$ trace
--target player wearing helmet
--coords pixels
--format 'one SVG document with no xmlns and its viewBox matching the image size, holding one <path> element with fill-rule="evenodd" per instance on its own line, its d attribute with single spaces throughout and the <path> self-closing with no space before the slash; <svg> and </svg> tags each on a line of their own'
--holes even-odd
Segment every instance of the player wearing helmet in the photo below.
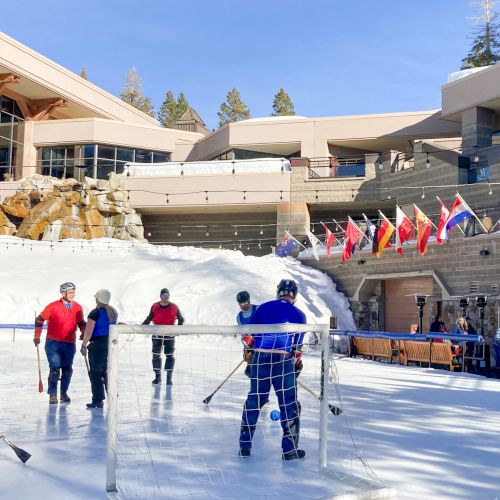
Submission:
<svg viewBox="0 0 500 500">
<path fill-rule="evenodd" d="M 268 401 L 271 384 L 274 388 L 278 399 L 283 432 L 282 443 L 282 460 L 291 460 L 305 457 L 305 451 L 298 449 L 300 426 L 300 408 L 297 398 L 296 377 L 301 368 L 301 349 L 304 333 L 266 333 L 252 336 L 253 357 L 250 366 L 251 385 L 243 410 L 240 438 L 240 456 L 250 456 L 252 441 L 261 407 Z M 294 305 L 298 292 L 298 287 L 295 281 L 284 278 L 277 287 L 277 299 L 260 305 L 252 317 L 251 324 L 276 324 L 287 323 L 306 324 L 305 314 Z"/>
<path fill-rule="evenodd" d="M 48 390 L 50 404 L 58 404 L 57 391 L 60 378 L 60 403 L 67 403 L 71 401 L 67 393 L 73 372 L 72 366 L 76 348 L 76 330 L 77 326 L 84 332 L 86 324 L 84 320 L 82 307 L 74 301 L 76 286 L 71 282 L 67 282 L 60 285 L 61 298 L 49 304 L 35 320 L 35 332 L 33 341 L 36 347 L 40 344 L 40 338 L 44 322 L 47 321 L 48 327 L 46 338 L 45 349 L 49 365 Z"/>
</svg>

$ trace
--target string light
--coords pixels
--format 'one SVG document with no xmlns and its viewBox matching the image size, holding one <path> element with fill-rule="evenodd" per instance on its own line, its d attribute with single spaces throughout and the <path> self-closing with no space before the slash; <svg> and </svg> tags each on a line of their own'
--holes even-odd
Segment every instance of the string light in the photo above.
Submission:
<svg viewBox="0 0 500 500">
<path fill-rule="evenodd" d="M 489 184 L 489 190 L 488 195 L 492 195 L 493 194 L 491 184 Z"/>
<path fill-rule="evenodd" d="M 260 229 L 260 233 L 258 234 L 263 235 L 263 228 L 261 225 Z"/>
<path fill-rule="evenodd" d="M 422 193 L 421 198 L 424 199 L 425 197 L 425 189 L 426 188 L 422 187 Z"/>
<path fill-rule="evenodd" d="M 235 173 L 235 163 L 233 160 L 232 165 L 232 175 L 236 174 Z"/>
<path fill-rule="evenodd" d="M 426 153 L 427 156 L 426 161 L 426 168 L 430 168 L 431 164 L 430 162 L 429 153 Z"/>
<path fill-rule="evenodd" d="M 473 160 L 474 163 L 479 163 L 478 146 L 476 146 L 475 149 L 475 154 Z"/>
<path fill-rule="evenodd" d="M 246 198 L 246 191 L 243 191 L 243 199 L 245 202 Z"/>
<path fill-rule="evenodd" d="M 180 237 L 182 236 L 181 229 L 181 228 L 179 225 L 177 236 Z"/>
<path fill-rule="evenodd" d="M 167 192 L 166 197 L 166 203 L 169 204 L 169 195 Z"/>
<path fill-rule="evenodd" d="M 238 235 L 237 226 L 235 226 L 235 228 L 234 235 L 237 236 Z"/>
<path fill-rule="evenodd" d="M 205 234 L 205 236 L 208 236 L 206 237 L 210 236 L 209 227 L 207 226 Z"/>
</svg>

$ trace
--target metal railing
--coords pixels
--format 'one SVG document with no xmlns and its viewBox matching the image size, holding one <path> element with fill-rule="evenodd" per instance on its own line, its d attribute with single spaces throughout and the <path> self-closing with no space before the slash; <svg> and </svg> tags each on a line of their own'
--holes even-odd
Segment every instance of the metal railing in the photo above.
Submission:
<svg viewBox="0 0 500 500">
<path fill-rule="evenodd" d="M 364 156 L 342 157 L 331 156 L 333 157 L 311 158 L 309 160 L 308 171 L 308 177 L 311 179 L 327 178 L 344 177 L 365 177 L 365 171 L 366 161 Z"/>
</svg>

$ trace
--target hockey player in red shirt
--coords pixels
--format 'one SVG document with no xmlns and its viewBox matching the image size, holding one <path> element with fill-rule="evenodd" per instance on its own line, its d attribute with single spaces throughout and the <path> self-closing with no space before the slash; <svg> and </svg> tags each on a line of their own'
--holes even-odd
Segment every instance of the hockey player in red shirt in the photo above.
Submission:
<svg viewBox="0 0 500 500">
<path fill-rule="evenodd" d="M 39 346 L 43 324 L 47 320 L 48 328 L 46 337 L 45 350 L 49 364 L 48 391 L 50 404 L 58 404 L 57 387 L 59 379 L 61 380 L 60 389 L 60 403 L 67 403 L 71 401 L 67 393 L 73 372 L 72 366 L 76 348 L 76 331 L 77 325 L 83 334 L 86 325 L 84 318 L 82 307 L 74 301 L 76 290 L 75 285 L 69 281 L 60 285 L 61 299 L 48 304 L 35 321 L 34 345 Z"/>
<path fill-rule="evenodd" d="M 152 363 L 155 377 L 151 383 L 156 384 L 161 384 L 161 351 L 163 347 L 166 358 L 164 367 L 166 371 L 167 380 L 166 381 L 167 385 L 172 385 L 172 375 L 175 363 L 174 353 L 175 349 L 175 336 L 152 336 Z M 142 324 L 146 325 L 152 322 L 156 325 L 174 325 L 176 320 L 178 325 L 184 324 L 184 319 L 177 305 L 169 301 L 170 297 L 169 292 L 167 288 L 163 288 L 160 293 L 160 301 L 153 304 L 149 314 Z"/>
</svg>

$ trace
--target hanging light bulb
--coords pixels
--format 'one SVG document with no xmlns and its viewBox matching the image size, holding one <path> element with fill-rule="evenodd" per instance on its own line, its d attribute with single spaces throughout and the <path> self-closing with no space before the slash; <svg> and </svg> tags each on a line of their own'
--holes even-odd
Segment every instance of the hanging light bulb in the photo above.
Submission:
<svg viewBox="0 0 500 500">
<path fill-rule="evenodd" d="M 473 160 L 474 163 L 479 163 L 478 147 L 476 145 L 476 150 Z"/>
<path fill-rule="evenodd" d="M 261 225 L 260 231 L 260 235 L 263 235 L 263 228 Z"/>
<path fill-rule="evenodd" d="M 489 190 L 488 195 L 492 195 L 493 194 L 491 184 L 489 184 Z"/>
<path fill-rule="evenodd" d="M 235 229 L 234 234 L 236 237 L 238 234 L 237 228 L 235 225 Z"/>
<path fill-rule="evenodd" d="M 429 157 L 429 153 L 425 153 L 427 154 L 426 164 L 426 168 L 430 168 L 431 165 Z"/>
<path fill-rule="evenodd" d="M 311 224 L 311 232 L 314 233 L 315 232 L 315 228 L 314 224 L 315 223 Z"/>
<path fill-rule="evenodd" d="M 389 193 L 388 192 L 387 199 L 389 200 L 393 199 L 392 198 L 391 194 Z"/>
<path fill-rule="evenodd" d="M 262 247 L 260 240 L 259 239 L 258 248 L 261 249 Z"/>
<path fill-rule="evenodd" d="M 177 236 L 180 237 L 182 236 L 181 229 L 179 225 Z"/>
<path fill-rule="evenodd" d="M 207 225 L 205 236 L 208 236 L 206 237 L 210 236 L 210 234 L 208 226 Z"/>
<path fill-rule="evenodd" d="M 426 188 L 422 187 L 422 193 L 421 198 L 424 199 L 425 197 L 425 189 Z"/>
</svg>

